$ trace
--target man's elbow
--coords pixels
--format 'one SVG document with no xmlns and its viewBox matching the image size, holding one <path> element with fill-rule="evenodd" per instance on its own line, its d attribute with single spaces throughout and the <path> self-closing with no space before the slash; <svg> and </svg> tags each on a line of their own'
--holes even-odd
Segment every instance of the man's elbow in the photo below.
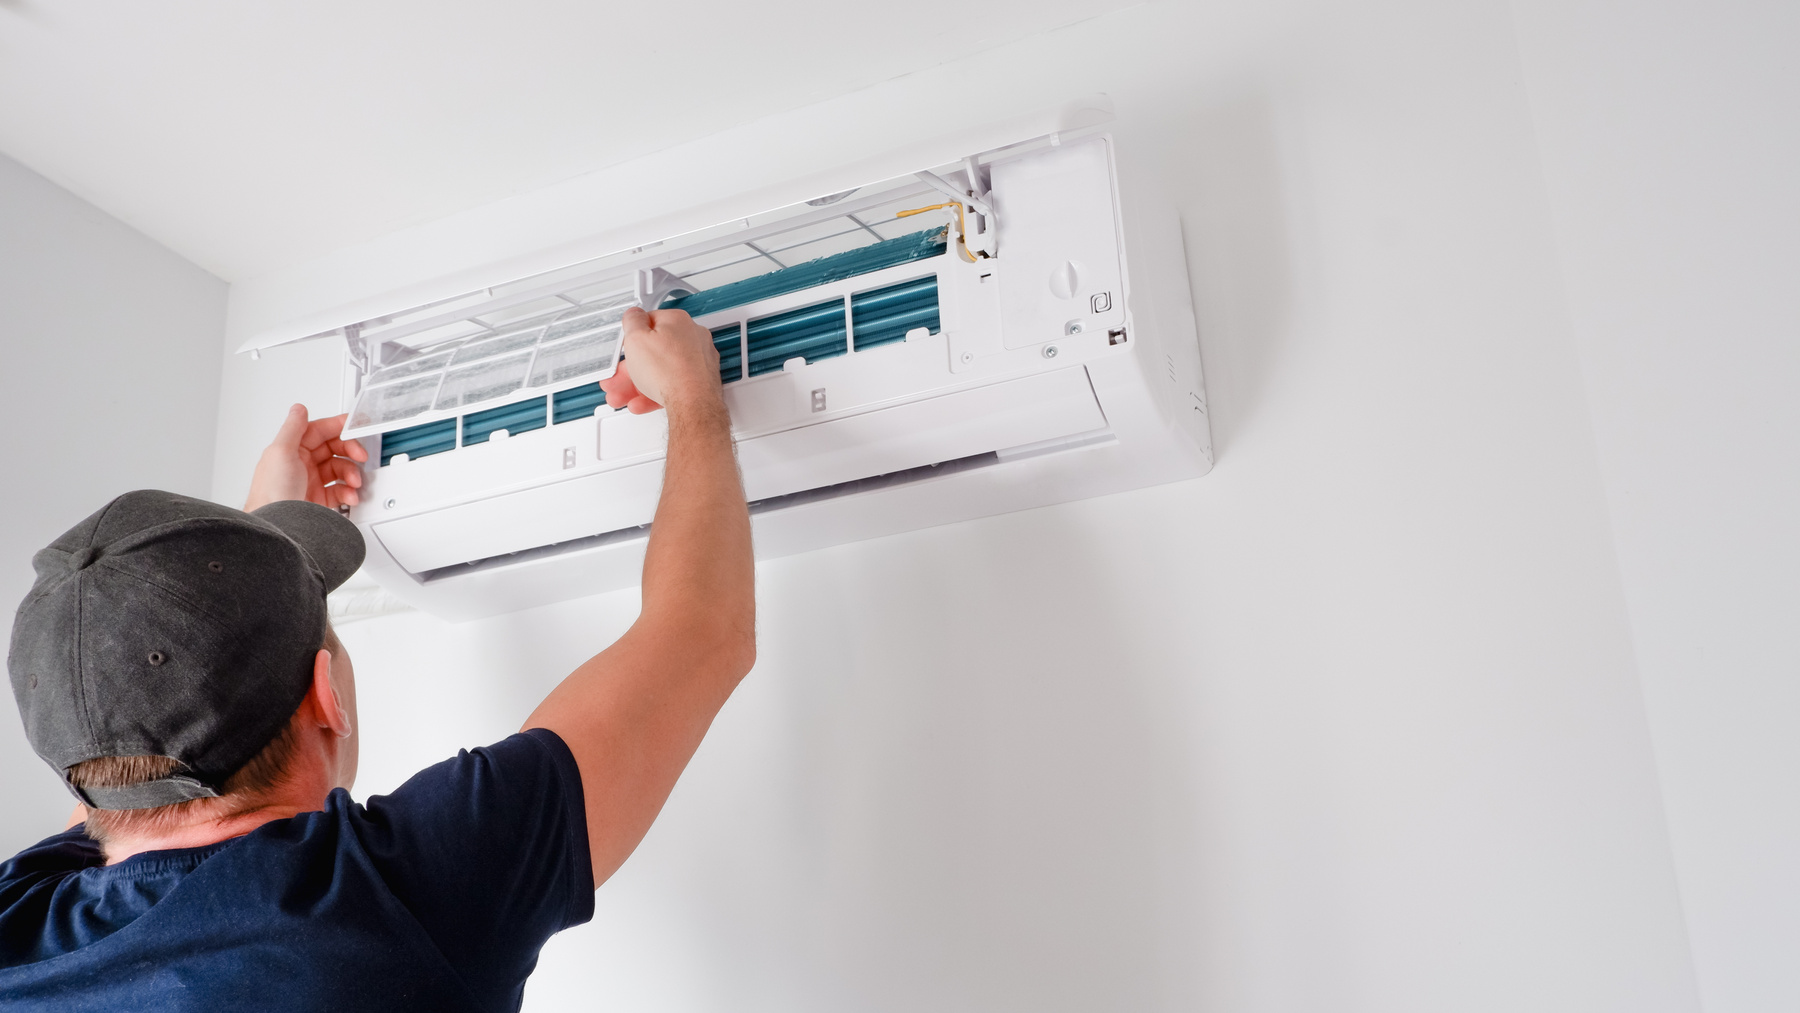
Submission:
<svg viewBox="0 0 1800 1013">
<path fill-rule="evenodd" d="M 734 631 L 721 648 L 721 656 L 729 675 L 734 683 L 744 678 L 754 666 L 757 653 L 753 629 L 748 631 Z"/>
<path fill-rule="evenodd" d="M 691 625 L 681 632 L 688 652 L 689 664 L 715 675 L 734 685 L 748 674 L 756 660 L 756 648 L 753 622 L 742 624 L 720 622 L 697 628 Z"/>
</svg>

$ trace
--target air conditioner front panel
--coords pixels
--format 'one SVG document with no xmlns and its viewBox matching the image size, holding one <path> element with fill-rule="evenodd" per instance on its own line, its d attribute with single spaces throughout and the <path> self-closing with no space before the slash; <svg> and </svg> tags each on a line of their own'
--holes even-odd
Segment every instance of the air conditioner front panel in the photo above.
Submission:
<svg viewBox="0 0 1800 1013">
<path fill-rule="evenodd" d="M 741 442 L 738 451 L 748 499 L 755 501 L 1105 428 L 1105 421 L 1083 368 L 1076 367 L 958 392 Z"/>
<path fill-rule="evenodd" d="M 662 480 L 662 464 L 655 462 L 578 477 L 445 507 L 371 526 L 381 545 L 405 570 L 413 574 L 648 523 Z"/>
<path fill-rule="evenodd" d="M 738 454 L 749 499 L 762 500 L 1103 429 L 1106 423 L 1083 367 L 1072 367 L 740 441 Z M 650 523 L 663 474 L 659 459 L 443 507 L 372 526 L 383 548 L 409 572 L 417 574 Z M 619 422 L 637 427 L 631 438 L 651 445 L 667 438 L 660 414 L 636 416 L 621 412 L 602 421 L 601 448 L 608 442 L 606 423 Z"/>
</svg>

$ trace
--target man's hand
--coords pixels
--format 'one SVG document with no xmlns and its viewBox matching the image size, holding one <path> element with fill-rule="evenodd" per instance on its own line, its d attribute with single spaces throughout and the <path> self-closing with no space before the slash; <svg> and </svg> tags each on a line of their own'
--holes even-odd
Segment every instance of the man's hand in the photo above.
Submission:
<svg viewBox="0 0 1800 1013">
<path fill-rule="evenodd" d="M 614 376 L 600 382 L 610 406 L 640 414 L 685 401 L 717 401 L 720 384 L 718 354 L 709 331 L 695 323 L 684 310 L 647 311 L 632 307 L 623 318 L 623 350 L 632 357 L 620 363 Z"/>
<path fill-rule="evenodd" d="M 302 499 L 332 508 L 359 503 L 358 487 L 363 483 L 359 463 L 367 460 L 367 453 L 359 442 L 340 440 L 345 415 L 310 421 L 305 406 L 297 404 L 290 408 L 287 417 L 269 447 L 263 452 L 254 473 L 245 510 L 250 511 L 279 500 Z"/>
</svg>

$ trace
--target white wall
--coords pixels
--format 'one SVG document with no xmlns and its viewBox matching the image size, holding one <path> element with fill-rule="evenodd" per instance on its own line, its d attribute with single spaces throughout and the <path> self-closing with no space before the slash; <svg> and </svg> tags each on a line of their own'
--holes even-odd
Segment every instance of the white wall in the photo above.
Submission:
<svg viewBox="0 0 1800 1013">
<path fill-rule="evenodd" d="M 1800 1008 L 1800 681 L 1800 278 L 1800 11 L 1795 4 L 1519 0 L 1520 36 L 1604 479 L 1703 999 L 1710 1013 L 1752 1013 Z"/>
<path fill-rule="evenodd" d="M 31 555 L 120 492 L 148 487 L 206 496 L 210 485 L 219 388 L 218 346 L 223 334 L 226 292 L 224 283 L 6 157 L 0 155 L 0 335 L 0 467 L 9 487 L 0 516 L 0 599 L 9 643 L 13 611 L 32 583 Z M 73 801 L 25 740 L 17 711 L 9 704 L 0 719 L 0 812 L 0 854 L 9 854 L 62 828 Z"/>
<path fill-rule="evenodd" d="M 1698 1009 L 1734 1013 L 1800 1005 L 1800 825 L 1797 607 L 1800 337 L 1796 9 L 1770 2 L 1368 3 L 1292 3 L 1140 6 L 777 117 L 733 134 L 796 141 L 793 174 L 812 172 L 820 135 L 854 146 L 962 129 L 1098 89 L 1118 101 L 1120 139 L 1163 165 L 1182 207 L 1221 459 L 1206 480 L 780 559 L 760 570 L 762 656 L 640 852 L 603 892 L 596 922 L 551 943 L 530 1001 L 643 1009 Z M 1 462 L 14 483 L 0 531 L 0 589 L 15 602 L 29 584 L 29 554 L 117 491 L 152 485 L 236 501 L 260 443 L 294 398 L 331 410 L 337 351 L 317 345 L 226 361 L 219 401 L 222 283 L 0 156 Z M 631 622 L 637 596 L 625 592 L 456 627 L 409 613 L 347 627 L 364 678 L 366 795 L 461 746 L 506 735 L 557 678 Z M 68 799 L 24 743 L 15 717 L 0 719 L 0 848 L 17 848 L 60 826 Z M 477 256 L 486 234 L 452 216 L 380 248 L 457 238 Z M 587 204 L 582 230 L 636 211 L 617 197 Z M 80 399 L 63 379 L 78 365 L 101 393 Z M 591 200 L 607 180 L 565 183 Z"/>
<path fill-rule="evenodd" d="M 1220 458 L 1201 481 L 872 541 L 768 563 L 759 570 L 761 656 L 639 852 L 602 892 L 595 923 L 554 940 L 527 995 L 532 1008 L 723 1009 L 1697 1010 L 1698 1006 L 1606 496 L 1510 8 L 1495 2 L 1145 6 L 841 98 L 814 125 L 931 120 L 946 131 L 1072 93 L 1108 91 L 1119 105 L 1119 139 L 1161 164 L 1181 204 Z M 628 625 L 637 597 L 626 591 L 455 627 L 412 613 L 346 627 L 363 681 L 366 792 L 382 791 L 454 748 L 508 734 L 556 679 Z M 312 345 L 228 366 L 215 492 L 229 498 L 248 477 L 244 429 L 269 428 L 292 397 L 333 408 L 332 350 Z"/>
</svg>

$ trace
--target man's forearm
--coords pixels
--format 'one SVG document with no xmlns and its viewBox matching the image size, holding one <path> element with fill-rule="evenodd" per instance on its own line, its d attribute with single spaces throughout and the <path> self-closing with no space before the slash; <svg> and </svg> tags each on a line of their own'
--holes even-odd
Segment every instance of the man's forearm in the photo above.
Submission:
<svg viewBox="0 0 1800 1013">
<path fill-rule="evenodd" d="M 737 467 L 725 407 L 716 395 L 669 408 L 669 439 L 663 490 L 651 530 L 643 577 L 641 626 L 659 640 L 672 636 L 700 655 L 724 652 L 734 668 L 739 656 L 754 651 L 754 571 L 748 514 Z"/>
</svg>

